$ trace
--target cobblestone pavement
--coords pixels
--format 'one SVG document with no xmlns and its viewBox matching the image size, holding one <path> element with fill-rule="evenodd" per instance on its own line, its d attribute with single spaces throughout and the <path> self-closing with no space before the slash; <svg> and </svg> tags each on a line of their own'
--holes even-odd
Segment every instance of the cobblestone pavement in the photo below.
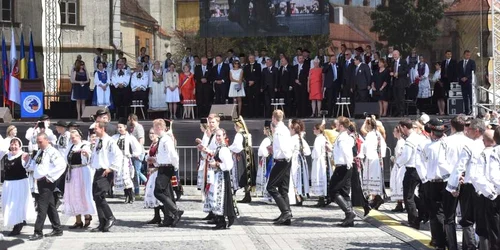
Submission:
<svg viewBox="0 0 500 250">
<path fill-rule="evenodd" d="M 368 219 L 363 220 L 358 217 L 353 228 L 342 228 L 335 226 L 343 217 L 343 213 L 335 204 L 325 208 L 315 208 L 316 199 L 305 201 L 303 207 L 292 207 L 294 218 L 291 226 L 276 226 L 272 224 L 271 220 L 279 215 L 279 211 L 275 205 L 258 202 L 238 205 L 241 215 L 230 230 L 211 231 L 212 225 L 208 225 L 200 219 L 207 215 L 201 211 L 200 194 L 194 187 L 186 187 L 184 196 L 178 204 L 181 209 L 185 210 L 184 215 L 176 228 L 159 228 L 154 225 L 148 225 L 144 223 L 153 217 L 153 209 L 144 209 L 141 201 L 137 201 L 133 204 L 123 204 L 120 198 L 110 199 L 111 207 L 117 219 L 116 225 L 107 233 L 92 233 L 85 230 L 70 230 L 66 228 L 74 223 L 74 219 L 61 214 L 61 223 L 65 226 L 63 237 L 45 238 L 39 241 L 31 242 L 26 239 L 33 233 L 33 222 L 25 226 L 20 237 L 5 237 L 5 241 L 0 241 L 0 249 L 20 249 L 24 250 L 39 249 L 121 249 L 147 250 L 164 249 L 187 249 L 191 250 L 206 249 L 312 249 L 428 249 L 417 240 L 399 235 Z M 50 225 L 47 218 L 44 233 L 50 232 Z M 95 227 L 99 223 L 95 215 L 91 226 Z M 3 228 L 3 234 L 8 234 L 9 229 Z M 238 193 L 238 199 L 242 199 L 242 194 Z M 0 217 L 0 225 L 4 219 Z"/>
</svg>

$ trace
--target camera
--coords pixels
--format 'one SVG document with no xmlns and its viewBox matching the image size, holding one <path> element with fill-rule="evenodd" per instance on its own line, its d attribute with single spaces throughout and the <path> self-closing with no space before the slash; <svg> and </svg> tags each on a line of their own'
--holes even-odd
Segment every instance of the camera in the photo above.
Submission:
<svg viewBox="0 0 500 250">
<path fill-rule="evenodd" d="M 324 116 L 328 115 L 328 110 L 321 110 L 320 113 L 320 115 Z"/>
<path fill-rule="evenodd" d="M 46 127 L 45 126 L 45 122 L 41 121 L 40 120 L 37 124 L 38 129 L 39 128 L 41 128 L 45 129 Z"/>
</svg>

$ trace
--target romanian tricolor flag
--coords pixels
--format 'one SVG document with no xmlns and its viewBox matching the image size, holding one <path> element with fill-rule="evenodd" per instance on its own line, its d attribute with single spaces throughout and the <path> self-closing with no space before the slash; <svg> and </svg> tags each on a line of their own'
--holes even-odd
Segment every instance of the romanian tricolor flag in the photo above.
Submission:
<svg viewBox="0 0 500 250">
<path fill-rule="evenodd" d="M 10 74 L 9 65 L 7 57 L 6 45 L 5 40 L 3 34 L 2 35 L 2 72 L 3 100 L 4 106 L 10 106 L 10 102 L 8 98 L 9 96 L 9 86 Z"/>
<path fill-rule="evenodd" d="M 20 58 L 19 63 L 20 77 L 21 79 L 25 79 L 28 77 L 27 60 L 25 56 L 25 50 L 24 37 L 22 33 L 21 32 L 20 45 Z"/>
</svg>

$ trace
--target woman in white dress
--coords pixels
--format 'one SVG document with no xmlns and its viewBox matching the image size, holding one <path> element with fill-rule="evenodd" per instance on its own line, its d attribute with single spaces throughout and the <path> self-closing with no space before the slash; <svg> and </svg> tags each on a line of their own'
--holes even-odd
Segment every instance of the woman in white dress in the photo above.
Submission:
<svg viewBox="0 0 500 250">
<path fill-rule="evenodd" d="M 123 190 L 125 195 L 125 203 L 134 203 L 134 193 L 132 189 L 134 188 L 133 180 L 135 171 L 131 158 L 134 157 L 138 157 L 142 154 L 143 148 L 136 138 L 128 133 L 127 128 L 127 119 L 121 117 L 116 128 L 118 133 L 112 136 L 113 139 L 117 144 L 123 154 L 123 162 L 122 167 L 120 171 L 114 174 L 114 187 L 119 191 Z"/>
<path fill-rule="evenodd" d="M 243 80 L 243 70 L 239 67 L 241 66 L 239 61 L 235 60 L 233 63 L 233 69 L 230 70 L 230 77 L 231 83 L 228 96 L 235 99 L 234 103 L 238 103 L 238 114 L 241 115 L 242 103 L 242 97 L 245 97 L 244 85 Z"/>
<path fill-rule="evenodd" d="M 163 205 L 154 195 L 155 183 L 158 173 L 157 174 L 158 169 L 156 164 L 148 164 L 149 170 L 149 175 L 147 183 L 146 183 L 144 199 L 144 208 L 154 208 L 154 215 L 153 219 L 147 222 L 147 224 L 161 224 L 160 210 L 164 212 Z M 149 132 L 149 136 L 151 143 L 147 158 L 152 157 L 156 157 L 157 152 L 158 148 L 158 135 L 155 134 L 152 127 Z M 164 218 L 168 218 L 168 214 L 166 217 L 164 213 Z"/>
<path fill-rule="evenodd" d="M 271 121 L 266 120 L 264 126 L 263 133 L 265 136 L 258 149 L 259 162 L 256 180 L 256 193 L 262 196 L 267 201 L 272 201 L 272 196 L 271 198 L 266 189 L 269 176 L 273 163 L 273 159 L 268 149 L 268 147 L 272 145 L 272 141 L 273 139 L 271 131 Z"/>
<path fill-rule="evenodd" d="M 383 191 L 384 185 L 382 176 L 383 168 L 383 159 L 386 153 L 386 143 L 384 138 L 377 128 L 377 122 L 374 117 L 370 117 L 365 120 L 365 128 L 367 132 L 364 142 L 362 144 L 361 149 L 357 157 L 363 160 L 363 171 L 362 175 L 363 185 L 363 191 L 365 192 L 365 196 L 371 196 L 373 203 L 373 208 L 376 209 L 384 202 L 381 196 L 385 192 Z"/>
<path fill-rule="evenodd" d="M 327 198 L 328 190 L 328 182 L 332 175 L 332 171 L 330 162 L 330 158 L 327 153 L 332 150 L 332 146 L 326 138 L 323 133 L 324 128 L 322 124 L 319 123 L 314 126 L 313 132 L 316 136 L 311 156 L 312 158 L 311 185 L 312 193 L 320 197 L 317 205 L 316 203 L 316 207 L 322 207 L 326 206 L 325 196 Z"/>
<path fill-rule="evenodd" d="M 422 111 L 431 96 L 431 90 L 429 78 L 429 68 L 423 56 L 419 56 L 419 63 L 415 66 L 414 71 L 416 74 L 415 79 L 415 83 L 419 82 L 418 83 L 417 108 L 421 111 Z"/>
<path fill-rule="evenodd" d="M 394 138 L 398 141 L 394 150 L 394 156 L 391 156 L 391 162 L 393 163 L 393 167 L 391 171 L 390 182 L 391 196 L 391 200 L 397 202 L 396 207 L 391 211 L 396 212 L 404 212 L 403 203 L 403 181 L 406 170 L 405 167 L 398 168 L 395 163 L 397 159 L 401 155 L 403 148 L 405 144 L 405 140 L 402 138 L 402 134 L 399 127 L 396 126 L 393 132 Z"/>
<path fill-rule="evenodd" d="M 110 92 L 111 94 L 110 85 L 110 73 L 105 70 L 104 65 L 101 61 L 99 64 L 98 62 L 98 70 L 95 72 L 94 77 L 94 82 L 95 88 L 94 88 L 96 99 L 96 105 L 99 106 L 110 106 Z"/>
<path fill-rule="evenodd" d="M 175 64 L 172 63 L 169 67 L 169 71 L 165 74 L 165 85 L 166 101 L 168 104 L 168 108 L 170 112 L 170 118 L 172 119 L 176 118 L 177 103 L 181 102 L 180 101 L 179 84 L 179 75 L 175 70 Z"/>
<path fill-rule="evenodd" d="M 198 170 L 197 181 L 197 189 L 200 190 L 204 191 L 203 183 L 204 183 L 205 168 L 205 164 L 207 155 L 204 153 L 200 151 L 199 156 Z M 198 138 L 195 140 L 198 145 L 202 145 L 207 146 L 210 138 L 210 132 L 208 128 L 208 122 L 207 118 L 204 118 L 200 119 L 200 129 L 203 134 L 202 140 Z"/>
<path fill-rule="evenodd" d="M 92 216 L 91 215 L 96 213 L 96 209 L 92 191 L 93 179 L 95 170 L 90 167 L 91 145 L 88 141 L 82 141 L 82 135 L 80 131 L 72 130 L 70 133 L 71 146 L 67 148 L 64 155 L 69 167 L 66 177 L 64 197 L 64 213 L 68 216 L 76 216 L 76 221 L 74 225 L 69 227 L 71 229 L 84 228 L 88 228 L 92 220 Z M 82 222 L 81 215 L 85 215 L 85 224 Z"/>
<path fill-rule="evenodd" d="M 9 141 L 3 141 L 0 150 L 0 154 L 4 161 L 5 178 L 3 183 L 2 196 L 3 223 L 4 227 L 8 227 L 15 226 L 9 236 L 19 235 L 23 227 L 27 220 L 31 220 L 35 218 L 36 214 L 27 173 L 26 170 L 29 160 L 29 154 L 22 151 L 22 143 L 20 139 L 16 137 Z"/>
<path fill-rule="evenodd" d="M 293 151 L 291 167 L 291 175 L 290 173 L 291 180 L 290 184 L 294 187 L 290 189 L 289 194 L 290 204 L 295 204 L 301 207 L 304 197 L 309 194 L 309 170 L 307 162 L 305 157 L 311 155 L 311 151 L 310 147 L 303 137 L 305 132 L 305 128 L 302 120 L 293 119 L 289 127 L 291 133 L 293 146 Z"/>
<path fill-rule="evenodd" d="M 149 95 L 149 109 L 154 110 L 159 110 L 163 111 L 167 109 L 166 97 L 165 88 L 164 73 L 159 61 L 155 61 L 153 68 L 150 72 Z"/>
</svg>

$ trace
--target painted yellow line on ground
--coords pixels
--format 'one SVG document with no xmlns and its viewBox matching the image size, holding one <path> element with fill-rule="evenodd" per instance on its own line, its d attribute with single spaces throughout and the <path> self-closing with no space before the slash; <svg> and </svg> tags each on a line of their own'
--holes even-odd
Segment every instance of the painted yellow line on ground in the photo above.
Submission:
<svg viewBox="0 0 500 250">
<path fill-rule="evenodd" d="M 385 214 L 380 212 L 376 210 L 372 210 L 367 217 L 370 217 L 395 230 L 402 233 L 406 234 L 407 236 L 420 242 L 426 246 L 429 246 L 431 239 L 429 236 L 417 230 L 403 225 L 398 221 Z M 355 209 L 362 213 L 365 211 L 361 208 L 357 208 Z"/>
</svg>

